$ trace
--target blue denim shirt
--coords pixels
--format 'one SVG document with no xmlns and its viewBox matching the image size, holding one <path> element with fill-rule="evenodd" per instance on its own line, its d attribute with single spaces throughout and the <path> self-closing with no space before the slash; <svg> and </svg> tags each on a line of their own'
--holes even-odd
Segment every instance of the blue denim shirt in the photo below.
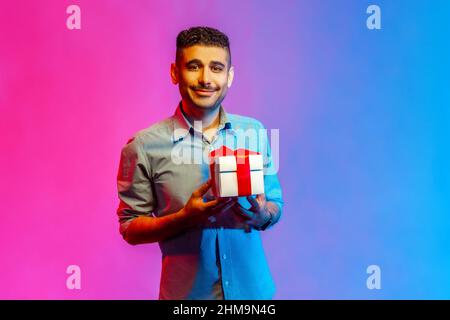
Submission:
<svg viewBox="0 0 450 320">
<path fill-rule="evenodd" d="M 210 142 L 195 125 L 191 124 L 184 115 L 180 102 L 174 115 L 136 133 L 122 149 L 117 182 L 120 203 L 117 210 L 120 226 L 120 233 L 124 236 L 130 222 L 138 216 L 150 216 L 159 217 L 179 211 L 185 204 L 193 192 L 210 177 L 208 158 L 209 152 L 224 145 L 232 149 L 244 148 L 264 154 L 264 183 L 266 200 L 275 202 L 282 210 L 283 202 L 276 164 L 273 160 L 267 133 L 260 122 L 251 118 L 227 113 L 220 105 L 220 120 L 217 134 Z M 274 283 L 265 256 L 259 231 L 255 229 L 248 230 L 245 226 L 244 219 L 233 210 L 229 209 L 215 215 L 202 225 L 184 231 L 159 243 L 162 254 L 162 266 L 159 299 L 271 299 L 275 291 Z M 246 197 L 239 197 L 238 202 L 247 208 L 251 207 Z M 205 198 L 211 198 L 213 194 L 209 193 Z M 274 221 L 267 231 L 278 221 Z"/>
</svg>

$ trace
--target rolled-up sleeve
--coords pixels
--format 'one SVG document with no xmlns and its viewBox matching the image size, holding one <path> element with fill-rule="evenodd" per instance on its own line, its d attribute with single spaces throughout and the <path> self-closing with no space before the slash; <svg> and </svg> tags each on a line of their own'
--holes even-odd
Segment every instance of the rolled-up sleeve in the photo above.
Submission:
<svg viewBox="0 0 450 320">
<path fill-rule="evenodd" d="M 148 158 L 143 152 L 143 148 L 138 138 L 133 138 L 121 149 L 121 155 L 117 178 L 117 183 L 118 195 L 120 202 L 117 211 L 120 226 L 119 230 L 122 236 L 125 237 L 126 230 L 131 221 L 139 216 L 150 216 L 154 210 L 155 206 L 155 197 L 152 189 L 151 174 Z"/>
<path fill-rule="evenodd" d="M 273 221 L 272 225 L 278 222 L 281 217 L 284 203 L 282 195 L 282 191 L 280 183 L 278 176 L 279 162 L 279 140 L 278 131 L 272 132 L 274 138 L 272 142 L 278 144 L 273 146 L 276 153 L 274 156 L 272 153 L 272 148 L 269 141 L 268 136 L 268 132 L 265 128 L 263 124 L 259 123 L 260 125 L 260 135 L 261 150 L 263 155 L 264 167 L 264 182 L 265 194 L 266 200 L 276 203 L 280 209 L 280 213 L 275 221 Z"/>
</svg>

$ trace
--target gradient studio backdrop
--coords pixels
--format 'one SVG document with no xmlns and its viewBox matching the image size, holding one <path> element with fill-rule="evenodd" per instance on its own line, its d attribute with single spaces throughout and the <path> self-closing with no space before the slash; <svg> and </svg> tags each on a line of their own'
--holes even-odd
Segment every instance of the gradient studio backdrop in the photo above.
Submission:
<svg viewBox="0 0 450 320">
<path fill-rule="evenodd" d="M 49 299 L 154 299 L 158 297 L 161 257 L 158 244 L 130 246 L 118 234 L 116 180 L 120 149 L 132 134 L 173 113 L 180 96 L 169 80 L 169 66 L 175 54 L 175 37 L 180 30 L 193 25 L 210 25 L 230 35 L 236 79 L 224 103 L 228 111 L 258 118 L 269 128 L 280 128 L 280 176 L 286 204 L 282 221 L 262 238 L 277 287 L 276 298 L 298 299 L 333 298 L 450 298 L 450 198 L 449 29 L 450 3 L 446 1 L 239 1 L 1 1 L 0 13 L 0 124 L 1 150 L 0 298 Z M 374 32 L 366 28 L 366 9 L 372 3 L 382 7 L 382 29 Z M 81 266 L 81 290 L 66 289 L 66 267 L 72 264 Z M 81 30 L 66 29 L 66 8 L 73 3 L 81 7 Z M 381 267 L 381 290 L 366 289 L 367 266 L 374 264 Z"/>
</svg>

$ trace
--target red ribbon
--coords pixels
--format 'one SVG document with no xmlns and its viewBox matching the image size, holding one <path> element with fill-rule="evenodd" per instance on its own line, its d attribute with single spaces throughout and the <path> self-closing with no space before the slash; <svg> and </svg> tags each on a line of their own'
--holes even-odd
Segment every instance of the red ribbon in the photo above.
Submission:
<svg viewBox="0 0 450 320">
<path fill-rule="evenodd" d="M 251 187 L 251 172 L 250 168 L 249 155 L 256 155 L 261 153 L 252 151 L 245 149 L 241 149 L 233 150 L 223 145 L 221 148 L 211 151 L 209 155 L 210 159 L 210 167 L 211 177 L 213 181 L 212 188 L 213 193 L 218 197 L 218 192 L 217 187 L 215 184 L 215 172 L 214 167 L 216 158 L 223 156 L 230 156 L 232 155 L 236 157 L 237 168 L 236 172 L 237 176 L 238 188 L 238 196 L 246 196 L 252 194 Z"/>
</svg>

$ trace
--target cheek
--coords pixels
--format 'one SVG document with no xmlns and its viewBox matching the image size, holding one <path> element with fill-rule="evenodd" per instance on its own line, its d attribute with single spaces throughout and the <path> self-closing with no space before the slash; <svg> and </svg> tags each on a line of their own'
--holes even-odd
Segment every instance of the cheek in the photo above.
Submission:
<svg viewBox="0 0 450 320">
<path fill-rule="evenodd" d="M 181 74 L 181 81 L 183 86 L 188 86 L 192 84 L 195 84 L 196 76 L 192 73 L 188 73 L 186 72 Z"/>
<path fill-rule="evenodd" d="M 227 88 L 228 82 L 228 77 L 226 75 L 222 75 L 224 76 L 217 77 L 216 82 L 217 85 L 223 90 L 225 90 Z"/>
</svg>

